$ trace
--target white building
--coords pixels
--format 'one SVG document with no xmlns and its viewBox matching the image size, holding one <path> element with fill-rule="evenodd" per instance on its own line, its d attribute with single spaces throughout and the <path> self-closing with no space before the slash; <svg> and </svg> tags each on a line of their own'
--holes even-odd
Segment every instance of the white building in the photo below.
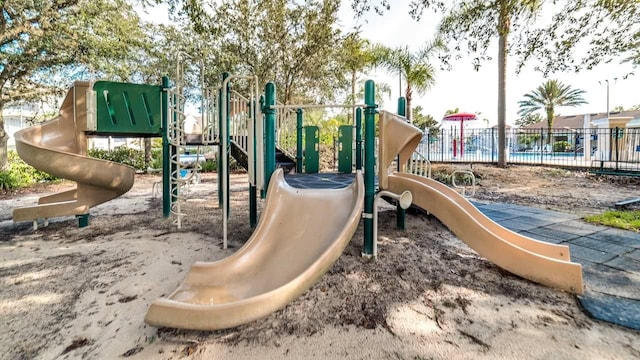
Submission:
<svg viewBox="0 0 640 360">
<path fill-rule="evenodd" d="M 17 131 L 29 127 L 31 122 L 42 110 L 40 104 L 32 103 L 27 103 L 25 104 L 7 107 L 3 111 L 2 115 L 3 115 L 5 130 L 9 136 L 8 143 L 8 150 L 15 150 L 15 143 L 14 136 Z"/>
</svg>

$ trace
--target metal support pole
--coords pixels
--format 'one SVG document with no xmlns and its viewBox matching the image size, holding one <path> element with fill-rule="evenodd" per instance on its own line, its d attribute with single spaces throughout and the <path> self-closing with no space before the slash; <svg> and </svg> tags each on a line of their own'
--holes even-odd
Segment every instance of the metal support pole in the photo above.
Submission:
<svg viewBox="0 0 640 360">
<path fill-rule="evenodd" d="M 356 170 L 362 170 L 362 108 L 357 108 L 355 117 L 356 135 L 356 147 L 355 151 L 356 161 Z"/>
<path fill-rule="evenodd" d="M 401 230 L 405 230 L 405 220 L 406 214 L 405 209 L 401 207 L 398 201 L 396 205 L 396 209 L 397 217 L 396 215 L 397 225 L 397 229 Z M 403 97 L 399 97 L 397 106 L 398 106 L 397 110 L 397 114 L 401 116 L 406 116 L 406 99 Z M 397 171 L 400 172 L 404 164 L 400 164 L 400 158 L 398 154 L 396 161 L 397 165 Z M 408 160 L 412 162 L 412 159 Z"/>
<path fill-rule="evenodd" d="M 163 198 L 163 217 L 168 218 L 170 215 L 171 208 L 170 189 L 170 151 L 168 137 L 168 96 L 167 91 L 169 87 L 169 78 L 165 76 L 162 77 L 161 92 L 161 115 L 163 162 L 162 180 Z"/>
<path fill-rule="evenodd" d="M 365 84 L 365 133 L 364 150 L 365 164 L 364 181 L 365 185 L 364 218 L 364 233 L 363 256 L 369 257 L 373 255 L 373 243 L 374 239 L 373 226 L 373 212 L 375 192 L 376 192 L 374 180 L 375 172 L 375 117 L 377 105 L 375 103 L 375 83 L 371 80 L 367 80 Z"/>
<path fill-rule="evenodd" d="M 302 157 L 303 149 L 303 143 L 302 145 L 303 137 L 303 109 L 296 109 L 296 119 L 297 123 L 296 134 L 296 173 L 301 174 L 303 170 L 303 155 Z"/>
<path fill-rule="evenodd" d="M 276 103 L 276 88 L 274 82 L 268 82 L 265 86 L 265 100 L 263 108 L 263 112 L 265 115 L 265 148 L 265 181 L 264 190 L 266 194 L 272 173 L 275 171 L 275 132 L 276 110 L 270 107 Z"/>
</svg>

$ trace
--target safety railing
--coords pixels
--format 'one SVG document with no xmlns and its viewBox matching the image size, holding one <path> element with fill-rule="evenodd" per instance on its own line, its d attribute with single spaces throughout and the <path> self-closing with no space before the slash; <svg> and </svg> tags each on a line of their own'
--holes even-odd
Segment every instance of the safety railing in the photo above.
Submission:
<svg viewBox="0 0 640 360">
<path fill-rule="evenodd" d="M 276 108 L 276 143 L 280 150 L 290 158 L 295 159 L 296 149 L 296 134 L 297 115 L 295 109 L 285 108 Z M 280 103 L 275 103 L 278 105 L 283 105 Z"/>
<path fill-rule="evenodd" d="M 245 97 L 233 89 L 230 95 L 229 105 L 230 127 L 229 132 L 231 140 L 246 153 L 248 154 L 249 148 L 248 140 L 249 142 L 249 121 L 253 121 L 253 106 L 250 99 Z"/>
<path fill-rule="evenodd" d="M 205 145 L 213 144 L 218 142 L 219 127 L 218 98 L 219 87 L 208 87 L 204 89 L 203 100 L 202 122 L 201 126 L 202 130 L 202 143 Z"/>
<path fill-rule="evenodd" d="M 408 173 L 413 174 L 429 178 L 432 176 L 431 163 L 425 156 L 418 152 L 414 152 L 412 156 L 408 161 L 404 172 Z"/>
<path fill-rule="evenodd" d="M 583 168 L 596 168 L 604 170 L 640 172 L 640 128 L 568 128 L 555 128 L 550 131 L 546 128 L 532 129 L 513 128 L 507 129 L 505 155 L 506 162 L 510 164 L 538 165 Z M 484 129 L 464 129 L 464 138 L 461 143 L 459 130 L 449 129 L 432 130 L 425 134 L 416 151 L 431 162 L 464 163 L 498 163 L 498 128 L 486 128 Z"/>
</svg>

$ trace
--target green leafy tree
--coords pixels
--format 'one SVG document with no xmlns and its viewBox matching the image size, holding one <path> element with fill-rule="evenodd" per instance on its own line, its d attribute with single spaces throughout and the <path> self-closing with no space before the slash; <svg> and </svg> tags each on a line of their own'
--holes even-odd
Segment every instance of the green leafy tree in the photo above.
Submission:
<svg viewBox="0 0 640 360">
<path fill-rule="evenodd" d="M 376 50 L 377 54 L 377 65 L 385 69 L 391 74 L 395 74 L 399 73 L 405 80 L 406 86 L 405 93 L 407 112 L 407 119 L 411 122 L 411 106 L 414 90 L 419 93 L 423 93 L 435 84 L 435 68 L 430 62 L 435 55 L 444 48 L 444 43 L 437 37 L 434 41 L 428 42 L 420 49 L 414 52 L 407 46 L 395 48 L 389 48 L 379 45 Z"/>
<path fill-rule="evenodd" d="M 317 100 L 331 99 L 335 96 L 336 84 L 341 88 L 345 87 L 344 71 L 340 71 L 339 46 L 341 34 L 336 25 L 340 0 L 313 0 L 302 2 L 291 0 L 267 0 L 263 1 L 241 0 L 229 2 L 203 2 L 187 0 L 157 1 L 169 3 L 177 19 L 194 32 L 189 35 L 201 39 L 194 42 L 202 44 L 206 67 L 238 74 L 255 74 L 262 82 L 273 80 L 277 86 L 279 102 L 290 103 L 312 99 Z M 218 76 L 208 72 L 209 83 L 218 82 Z"/>
<path fill-rule="evenodd" d="M 532 113 L 530 113 L 522 116 L 515 121 L 515 125 L 518 127 L 525 127 L 529 125 L 534 124 L 543 120 L 543 119 L 542 115 L 536 112 Z"/>
<path fill-rule="evenodd" d="M 438 133 L 440 129 L 440 123 L 438 123 L 432 115 L 428 114 L 423 114 L 423 107 L 419 105 L 414 108 L 413 113 L 413 124 L 417 127 L 421 129 L 425 132 L 432 135 Z"/>
<path fill-rule="evenodd" d="M 530 93 L 524 95 L 525 100 L 519 101 L 519 115 L 524 116 L 531 114 L 537 111 L 542 110 L 546 116 L 547 124 L 547 143 L 551 143 L 553 122 L 555 115 L 555 108 L 564 106 L 571 107 L 587 103 L 582 96 L 586 91 L 577 89 L 572 89 L 569 85 L 565 85 L 557 80 L 548 80 L 534 90 Z"/>
<path fill-rule="evenodd" d="M 454 108 L 456 109 L 450 109 L 446 110 L 445 114 L 443 115 L 445 116 L 457 113 L 461 112 L 460 111 L 458 107 Z"/>
<path fill-rule="evenodd" d="M 5 107 L 20 101 L 29 101 L 59 92 L 73 80 L 81 77 L 98 76 L 106 76 L 119 79 L 127 75 L 130 71 L 123 61 L 137 54 L 131 49 L 142 48 L 149 42 L 139 26 L 139 20 L 135 12 L 125 0 L 98 0 L 30 1 L 8 0 L 1 3 L 0 34 L 0 169 L 5 168 L 7 163 L 7 135 L 4 129 L 4 121 L 1 114 Z"/>
</svg>

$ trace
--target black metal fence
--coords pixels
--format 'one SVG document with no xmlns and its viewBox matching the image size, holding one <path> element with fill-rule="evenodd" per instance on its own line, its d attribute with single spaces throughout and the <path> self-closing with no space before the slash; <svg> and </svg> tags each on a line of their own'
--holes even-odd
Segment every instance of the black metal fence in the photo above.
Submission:
<svg viewBox="0 0 640 360">
<path fill-rule="evenodd" d="M 640 175 L 640 128 L 627 128 L 553 129 L 549 131 L 544 128 L 539 129 L 507 129 L 505 154 L 507 163 L 516 164 L 547 165 L 551 166 L 585 168 L 603 172 L 627 173 Z M 498 163 L 498 128 L 487 128 L 485 129 L 465 129 L 461 137 L 460 131 L 444 129 L 425 135 L 417 151 L 432 162 Z"/>
</svg>

